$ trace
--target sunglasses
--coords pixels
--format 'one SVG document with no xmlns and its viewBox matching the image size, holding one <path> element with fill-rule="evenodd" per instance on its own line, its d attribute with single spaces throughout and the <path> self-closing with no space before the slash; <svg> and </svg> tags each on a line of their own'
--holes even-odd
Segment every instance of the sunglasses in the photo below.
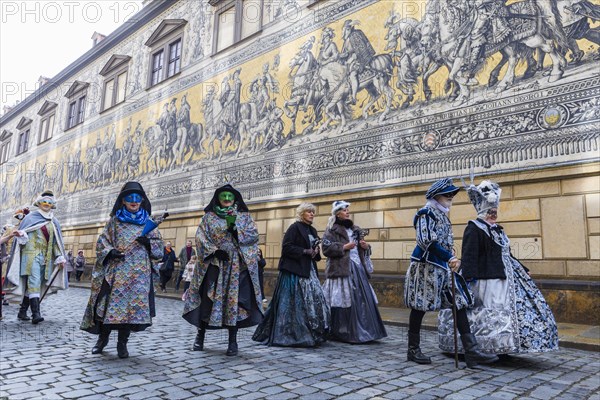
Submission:
<svg viewBox="0 0 600 400">
<path fill-rule="evenodd" d="M 448 194 L 442 194 L 442 196 L 448 199 L 453 199 L 453 198 L 455 195 L 451 193 L 446 193 Z"/>
</svg>

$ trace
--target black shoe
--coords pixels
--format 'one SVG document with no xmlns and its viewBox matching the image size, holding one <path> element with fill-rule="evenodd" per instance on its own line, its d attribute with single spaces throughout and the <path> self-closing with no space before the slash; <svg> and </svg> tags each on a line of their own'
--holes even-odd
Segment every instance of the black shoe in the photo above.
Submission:
<svg viewBox="0 0 600 400">
<path fill-rule="evenodd" d="M 228 347 L 226 353 L 227 356 L 234 356 L 238 354 L 237 335 L 237 328 L 229 328 L 229 334 Z"/>
<path fill-rule="evenodd" d="M 98 339 L 91 352 L 93 354 L 101 354 L 106 345 L 108 344 L 110 336 L 110 329 L 109 329 L 102 327 Z"/>
<path fill-rule="evenodd" d="M 203 347 L 204 343 L 206 330 L 201 328 L 200 330 L 199 328 L 193 345 L 193 351 L 203 351 Z"/>
<path fill-rule="evenodd" d="M 18 313 L 17 318 L 22 321 L 28 321 L 32 319 L 27 315 L 27 311 L 30 305 L 30 302 L 28 297 L 23 297 L 22 302 L 20 305 L 20 308 Z"/>
<path fill-rule="evenodd" d="M 237 343 L 229 343 L 226 353 L 227 356 L 234 356 L 238 354 L 238 347 Z"/>
<path fill-rule="evenodd" d="M 408 338 L 408 342 L 407 361 L 411 361 L 415 362 L 419 364 L 431 364 L 431 358 L 426 356 L 421 352 L 420 345 L 420 334 L 416 333 L 409 333 Z"/>
<path fill-rule="evenodd" d="M 30 298 L 30 304 L 32 312 L 32 324 L 37 324 L 40 322 L 44 321 L 44 319 L 41 315 L 40 308 L 40 298 Z"/>
<path fill-rule="evenodd" d="M 461 339 L 464 349 L 465 356 L 465 360 L 467 367 L 472 368 L 480 364 L 487 364 L 492 363 L 498 361 L 498 356 L 491 354 L 485 354 L 480 352 L 476 339 L 474 334 L 470 333 L 466 334 L 462 334 Z"/>
<path fill-rule="evenodd" d="M 130 357 L 129 356 L 129 355 L 127 347 L 127 343 L 118 342 L 117 345 L 117 351 L 118 357 L 122 359 Z"/>
<path fill-rule="evenodd" d="M 127 346 L 128 339 L 130 334 L 130 330 L 128 329 L 120 329 L 118 332 L 117 353 L 119 358 L 123 359 L 129 357 Z"/>
</svg>

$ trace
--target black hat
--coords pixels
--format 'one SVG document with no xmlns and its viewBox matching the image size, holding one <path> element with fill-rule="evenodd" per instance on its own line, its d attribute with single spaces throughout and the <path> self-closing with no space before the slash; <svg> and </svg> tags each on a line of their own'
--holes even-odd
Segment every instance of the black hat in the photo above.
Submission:
<svg viewBox="0 0 600 400">
<path fill-rule="evenodd" d="M 118 196 L 110 215 L 114 216 L 119 209 L 123 207 L 123 200 L 127 195 L 135 193 L 139 194 L 142 198 L 142 202 L 140 207 L 146 210 L 151 215 L 151 206 L 150 202 L 147 197 L 143 188 L 140 183 L 132 181 L 124 184 Z"/>
<path fill-rule="evenodd" d="M 233 188 L 230 184 L 226 184 L 216 190 L 210 203 L 206 206 L 204 210 L 205 212 L 214 211 L 214 206 L 219 204 L 219 194 L 222 192 L 230 192 L 234 194 L 235 198 L 235 202 L 234 202 L 237 206 L 237 210 L 240 211 L 245 212 L 249 211 L 248 208 L 244 202 L 240 192 Z"/>
</svg>

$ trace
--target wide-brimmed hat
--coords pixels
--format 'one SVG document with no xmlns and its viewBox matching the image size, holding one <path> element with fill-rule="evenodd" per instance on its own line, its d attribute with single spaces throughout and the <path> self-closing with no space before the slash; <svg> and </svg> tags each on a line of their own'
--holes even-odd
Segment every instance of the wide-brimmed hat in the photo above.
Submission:
<svg viewBox="0 0 600 400">
<path fill-rule="evenodd" d="M 435 196 L 445 194 L 451 194 L 455 195 L 461 188 L 454 186 L 452 180 L 448 178 L 443 178 L 433 183 L 426 193 L 425 195 L 426 199 L 433 199 Z"/>
</svg>

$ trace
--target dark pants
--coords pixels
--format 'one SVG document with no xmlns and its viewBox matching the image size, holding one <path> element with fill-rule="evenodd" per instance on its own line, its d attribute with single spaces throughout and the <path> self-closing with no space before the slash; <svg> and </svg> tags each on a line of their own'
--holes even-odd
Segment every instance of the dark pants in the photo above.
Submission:
<svg viewBox="0 0 600 400">
<path fill-rule="evenodd" d="M 186 281 L 184 282 L 184 286 L 183 290 L 185 291 L 190 287 L 190 283 L 192 282 Z"/>
<path fill-rule="evenodd" d="M 180 284 L 183 278 L 183 275 L 185 268 L 180 268 L 176 281 L 175 288 L 178 291 L 180 287 Z"/>
<path fill-rule="evenodd" d="M 81 276 L 82 276 L 84 271 L 82 270 L 77 270 L 76 273 L 76 281 L 80 282 L 79 281 L 81 280 Z"/>
<path fill-rule="evenodd" d="M 168 270 L 170 271 L 159 271 L 160 275 L 160 287 L 162 290 L 166 290 L 166 286 L 167 284 L 170 280 L 172 276 L 172 270 Z"/>
<path fill-rule="evenodd" d="M 409 320 L 409 333 L 420 334 L 422 320 L 425 314 L 425 311 L 411 309 Z M 471 333 L 467 315 L 466 309 L 461 309 L 456 311 L 457 329 L 461 335 Z"/>
</svg>

